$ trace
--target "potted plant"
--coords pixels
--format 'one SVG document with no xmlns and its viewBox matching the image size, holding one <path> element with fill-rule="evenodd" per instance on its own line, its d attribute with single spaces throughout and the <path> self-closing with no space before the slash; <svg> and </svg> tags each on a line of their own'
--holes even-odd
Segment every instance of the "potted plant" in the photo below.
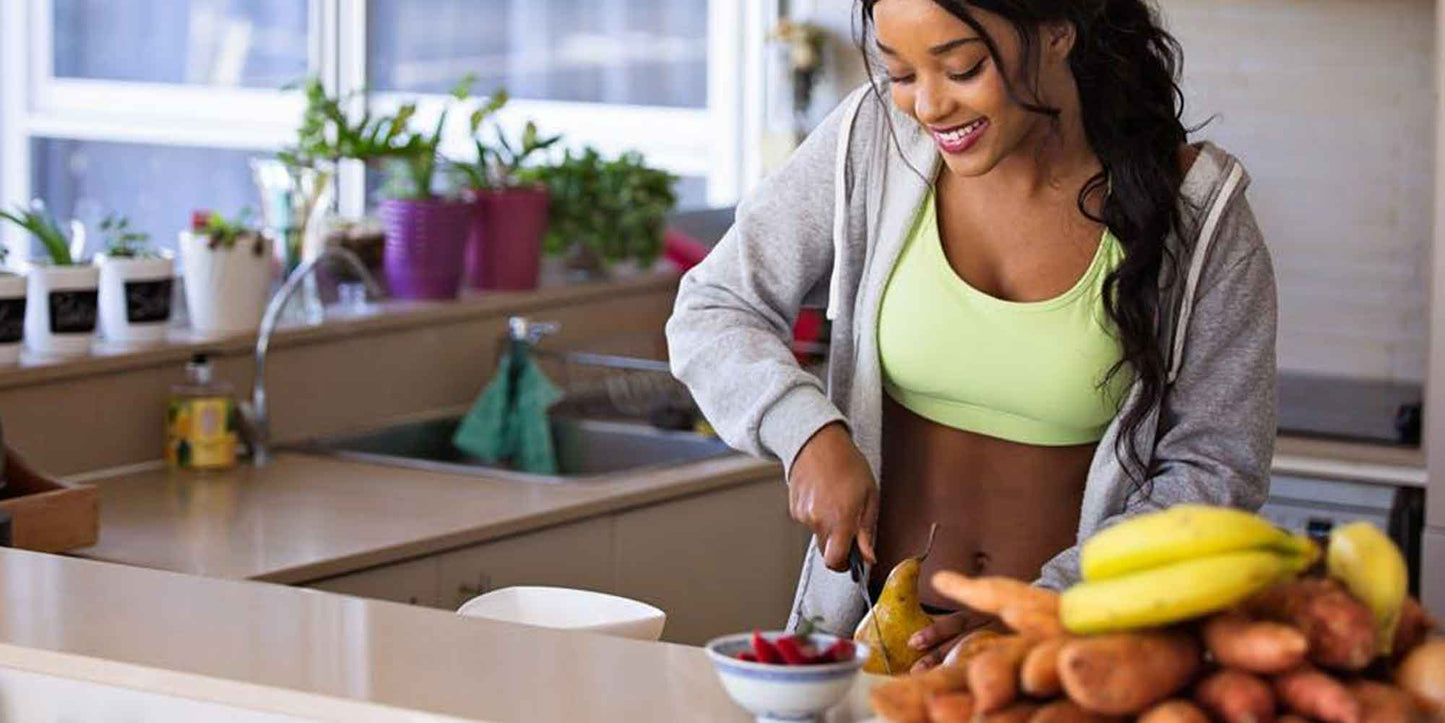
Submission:
<svg viewBox="0 0 1445 723">
<path fill-rule="evenodd" d="M 99 323 L 102 339 L 122 347 L 143 347 L 157 344 L 164 340 L 171 317 L 175 270 L 172 259 L 158 252 L 151 244 L 149 234 L 134 230 L 126 217 L 112 214 L 102 221 L 100 229 L 106 240 L 105 251 L 97 255 L 99 270 Z"/>
<path fill-rule="evenodd" d="M 548 229 L 544 249 L 549 254 L 568 257 L 569 266 L 591 273 L 607 272 L 620 278 L 653 268 L 664 249 L 665 218 L 677 201 L 672 186 L 676 179 L 672 174 L 648 166 L 640 153 L 628 152 L 613 160 L 604 159 L 595 149 L 588 147 L 580 155 L 567 152 L 561 162 L 523 170 L 521 174 L 524 179 L 538 181 L 549 188 L 551 200 Z"/>
<path fill-rule="evenodd" d="M 438 149 L 448 110 L 443 109 L 432 132 L 405 131 L 391 152 L 391 176 L 379 212 L 386 234 L 384 260 L 387 282 L 393 296 L 405 299 L 453 299 L 460 289 L 471 210 L 470 204 L 438 195 L 433 188 L 439 161 Z M 472 81 L 468 76 L 454 88 L 451 95 L 456 100 L 466 99 Z M 404 106 L 396 118 L 409 119 L 413 112 L 412 106 Z"/>
<path fill-rule="evenodd" d="M 21 351 L 27 299 L 25 277 L 3 266 L 8 260 L 8 248 L 0 244 L 0 365 L 12 365 L 18 362 Z"/>
<path fill-rule="evenodd" d="M 508 97 L 505 89 L 499 89 L 488 102 L 470 116 L 470 129 L 477 157 L 472 163 L 454 163 L 453 167 L 465 185 L 475 210 L 466 255 L 466 280 L 470 288 L 488 290 L 529 290 L 538 287 L 542 242 L 547 228 L 549 193 L 545 186 L 535 182 L 525 182 L 518 176 L 530 157 L 555 145 L 562 136 L 541 137 L 534 123 L 529 121 L 516 143 L 509 141 L 501 126 L 495 126 L 495 146 L 489 146 L 483 139 L 484 123 L 506 104 Z"/>
<path fill-rule="evenodd" d="M 98 272 L 96 267 L 79 259 L 84 243 L 84 236 L 77 224 L 73 229 L 72 237 L 68 239 L 55 221 L 47 216 L 37 201 L 30 209 L 18 208 L 11 212 L 0 211 L 0 218 L 21 226 L 39 241 L 48 258 L 48 264 L 37 264 L 28 275 L 24 338 L 29 348 L 39 356 L 61 358 L 83 356 L 89 353 L 96 328 L 98 299 Z"/>
<path fill-rule="evenodd" d="M 181 266 L 190 321 L 193 331 L 204 338 L 254 332 L 260 323 L 273 275 L 270 240 L 249 223 L 249 210 L 244 210 L 234 219 L 227 219 L 216 213 L 200 211 L 193 214 L 191 230 L 180 232 Z"/>
</svg>

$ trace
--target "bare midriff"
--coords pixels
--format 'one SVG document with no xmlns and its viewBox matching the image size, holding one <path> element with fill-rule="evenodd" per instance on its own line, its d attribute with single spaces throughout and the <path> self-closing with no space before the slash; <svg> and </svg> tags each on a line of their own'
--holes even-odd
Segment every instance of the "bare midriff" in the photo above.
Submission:
<svg viewBox="0 0 1445 723">
<path fill-rule="evenodd" d="M 1050 558 L 1073 544 L 1079 520 L 1084 484 L 1096 444 L 1052 447 L 1017 443 L 948 427 L 915 414 L 885 395 L 881 500 L 874 584 L 879 584 L 897 562 L 920 553 L 926 545 L 931 524 L 940 526 L 932 552 L 924 564 L 920 585 L 921 601 L 928 606 L 955 609 L 959 606 L 935 592 L 927 582 L 936 570 L 954 570 L 973 575 L 997 575 L 1032 581 Z"/>
</svg>

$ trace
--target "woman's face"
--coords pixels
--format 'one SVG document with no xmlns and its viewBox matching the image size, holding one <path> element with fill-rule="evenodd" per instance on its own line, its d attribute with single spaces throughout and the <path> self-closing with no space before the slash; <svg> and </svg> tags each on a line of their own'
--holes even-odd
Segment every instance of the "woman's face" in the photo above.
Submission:
<svg viewBox="0 0 1445 723">
<path fill-rule="evenodd" d="M 1025 109 L 1011 98 L 1002 71 L 990 56 L 984 41 L 969 25 L 932 0 L 878 0 L 873 11 L 877 48 L 889 78 L 892 101 L 930 131 L 949 170 L 963 176 L 981 176 L 1045 127 L 1051 118 Z M 1020 40 L 1012 25 L 999 15 L 975 9 L 971 12 L 992 38 L 1012 73 L 1018 73 Z M 1015 75 L 1014 88 L 1027 89 L 1033 84 Z M 1041 53 L 1041 65 L 1051 61 L 1047 47 Z M 1048 36 L 1041 33 L 1041 42 L 1048 43 Z M 1049 69 L 1040 67 L 1041 78 Z"/>
</svg>

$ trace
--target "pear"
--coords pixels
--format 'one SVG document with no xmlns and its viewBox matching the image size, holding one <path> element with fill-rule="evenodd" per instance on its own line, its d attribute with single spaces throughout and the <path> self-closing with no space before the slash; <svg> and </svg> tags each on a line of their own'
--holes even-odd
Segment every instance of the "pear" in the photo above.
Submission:
<svg viewBox="0 0 1445 723">
<path fill-rule="evenodd" d="M 854 639 L 868 646 L 872 652 L 863 669 L 868 673 L 905 675 L 926 652 L 915 650 L 908 645 L 909 638 L 919 631 L 931 625 L 935 621 L 922 608 L 918 587 L 921 565 L 931 551 L 937 530 L 936 523 L 930 530 L 927 546 L 921 555 L 902 560 L 890 572 L 880 595 L 855 631 Z"/>
</svg>

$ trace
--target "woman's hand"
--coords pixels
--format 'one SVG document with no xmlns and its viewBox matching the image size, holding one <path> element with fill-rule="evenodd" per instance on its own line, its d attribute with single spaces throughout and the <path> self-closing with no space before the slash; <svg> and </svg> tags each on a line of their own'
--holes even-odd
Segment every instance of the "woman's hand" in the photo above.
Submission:
<svg viewBox="0 0 1445 723">
<path fill-rule="evenodd" d="M 943 616 L 937 617 L 932 625 L 914 634 L 907 643 L 910 648 L 920 651 L 928 651 L 914 666 L 911 672 L 920 672 L 940 665 L 965 636 L 988 624 L 989 619 L 971 611 L 965 610 Z"/>
<path fill-rule="evenodd" d="M 864 561 L 876 565 L 874 534 L 878 516 L 879 493 L 869 465 L 842 424 L 834 423 L 819 430 L 801 449 L 794 462 L 789 478 L 790 513 L 793 519 L 807 526 L 815 534 L 826 566 L 835 571 L 847 571 L 850 552 L 855 539 Z"/>
</svg>

